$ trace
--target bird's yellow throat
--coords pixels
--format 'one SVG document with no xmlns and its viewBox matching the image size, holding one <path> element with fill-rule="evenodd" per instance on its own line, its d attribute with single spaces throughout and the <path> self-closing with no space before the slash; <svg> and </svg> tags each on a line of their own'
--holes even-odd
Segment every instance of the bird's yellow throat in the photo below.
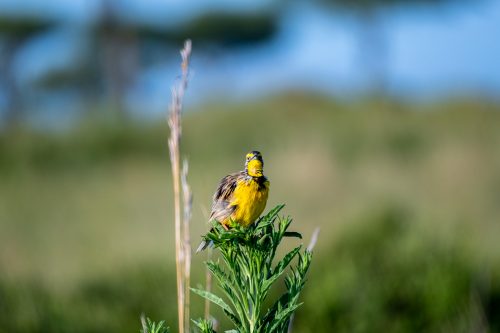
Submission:
<svg viewBox="0 0 500 333">
<path fill-rule="evenodd" d="M 250 160 L 247 165 L 247 172 L 249 176 L 254 177 L 262 177 L 263 175 L 263 162 L 257 159 L 252 159 L 254 160 Z"/>
</svg>

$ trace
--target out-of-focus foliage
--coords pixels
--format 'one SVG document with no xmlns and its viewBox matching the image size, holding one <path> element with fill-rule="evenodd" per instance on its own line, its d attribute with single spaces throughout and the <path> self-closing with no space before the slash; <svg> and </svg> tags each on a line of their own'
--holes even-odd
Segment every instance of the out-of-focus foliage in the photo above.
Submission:
<svg viewBox="0 0 500 333">
<path fill-rule="evenodd" d="M 316 302 L 317 307 L 307 307 L 298 317 L 299 332 L 325 331 L 325 327 L 336 332 L 459 332 L 484 331 L 488 325 L 493 332 L 500 326 L 500 318 L 493 314 L 499 311 L 498 302 L 500 295 L 498 279 L 492 289 L 480 266 L 467 260 L 463 249 L 433 236 L 431 230 L 425 233 L 417 232 L 413 229 L 411 217 L 396 207 L 388 207 L 384 212 L 368 216 L 343 234 L 339 242 L 328 247 L 330 255 L 323 262 L 321 270 L 317 270 L 312 279 L 317 287 L 307 293 L 306 303 Z"/>
<path fill-rule="evenodd" d="M 13 17 L 0 13 L 0 74 L 0 93 L 5 101 L 5 113 L 0 115 L 5 121 L 9 127 L 17 127 L 22 120 L 22 113 L 21 90 L 18 84 L 14 69 L 14 65 L 20 50 L 22 49 L 29 40 L 46 32 L 56 24 L 52 20 L 35 16 L 25 16 Z"/>
<path fill-rule="evenodd" d="M 50 104 L 64 98 L 71 99 L 73 108 L 80 112 L 86 112 L 98 105 L 104 105 L 98 110 L 118 115 L 123 118 L 127 117 L 130 107 L 127 103 L 127 96 L 137 90 L 139 77 L 154 69 L 158 64 L 167 65 L 173 54 L 172 47 L 181 44 L 187 38 L 195 39 L 198 54 L 244 46 L 249 46 L 268 41 L 276 34 L 278 27 L 278 9 L 269 7 L 267 11 L 237 12 L 213 11 L 205 12 L 185 18 L 174 25 L 165 24 L 170 18 L 158 22 L 145 17 L 136 17 L 121 1 L 104 0 L 96 2 L 94 18 L 80 23 L 66 22 L 55 13 L 46 12 L 27 15 L 0 15 L 0 70 L 4 75 L 0 76 L 0 130 L 15 129 L 26 120 L 26 113 L 33 105 L 33 99 L 41 94 L 50 97 L 39 101 L 35 108 L 44 113 Z M 47 37 L 53 32 L 70 31 L 74 37 L 69 47 L 62 47 L 61 54 L 71 53 L 63 63 L 44 61 L 34 75 L 24 74 L 22 81 L 15 64 L 27 56 L 21 52 L 27 46 L 40 44 L 40 37 Z M 41 59 L 47 58 L 47 53 L 56 51 L 41 48 Z"/>
<path fill-rule="evenodd" d="M 16 281 L 0 279 L 0 332 L 112 332 L 127 331 L 136 332 L 140 322 L 139 318 L 141 313 L 146 313 L 153 318 L 164 318 L 169 322 L 175 322 L 176 305 L 173 286 L 176 284 L 174 274 L 159 263 L 143 264 L 138 263 L 134 268 L 117 270 L 114 274 L 106 276 L 96 274 L 95 278 L 87 280 L 71 290 L 60 290 L 55 293 L 49 289 L 34 276 L 28 281 Z"/>
<path fill-rule="evenodd" d="M 365 100 L 349 103 L 297 93 L 258 102 L 243 104 L 203 106 L 203 112 L 187 112 L 183 122 L 183 148 L 190 160 L 190 183 L 194 193 L 192 242 L 208 231 L 203 210 L 210 206 L 212 193 L 221 177 L 242 167 L 241 154 L 257 148 L 264 154 L 266 176 L 272 181 L 268 207 L 286 201 L 288 213 L 294 217 L 294 227 L 307 241 L 315 226 L 322 227 L 314 258 L 301 299 L 305 302 L 295 315 L 295 332 L 399 332 L 470 332 L 484 324 L 491 332 L 500 331 L 500 260 L 499 256 L 500 140 L 500 105 L 471 99 L 425 104 L 414 104 L 397 101 Z M 141 312 L 155 320 L 162 319 L 175 331 L 176 316 L 175 285 L 167 146 L 167 125 L 163 122 L 151 125 L 90 123 L 62 133 L 18 132 L 13 137 L 3 133 L 0 144 L 0 332 L 105 332 L 137 331 Z M 194 255 L 192 287 L 204 287 L 203 255 Z M 202 304 L 193 298 L 193 319 L 202 316 Z"/>
<path fill-rule="evenodd" d="M 441 5 L 447 2 L 459 2 L 464 0 L 405 0 L 351 0 L 353 1 L 345 0 L 320 0 L 325 3 L 329 3 L 333 5 L 359 10 L 370 10 L 379 9 L 388 6 L 407 5 L 411 4 L 416 5 Z"/>
<path fill-rule="evenodd" d="M 6 37 L 19 38 L 24 37 L 36 33 L 42 33 L 52 26 L 56 23 L 43 18 L 37 17 L 19 17 L 15 18 L 8 16 L 2 16 L 0 13 L 0 33 L 8 36 Z"/>
<path fill-rule="evenodd" d="M 226 47 L 250 44 L 269 40 L 276 33 L 277 27 L 277 19 L 276 15 L 264 13 L 243 15 L 239 14 L 212 13 L 203 15 L 181 26 L 166 33 L 168 39 L 180 43 L 184 41 L 187 35 L 202 45 L 205 43 L 211 43 Z"/>
</svg>

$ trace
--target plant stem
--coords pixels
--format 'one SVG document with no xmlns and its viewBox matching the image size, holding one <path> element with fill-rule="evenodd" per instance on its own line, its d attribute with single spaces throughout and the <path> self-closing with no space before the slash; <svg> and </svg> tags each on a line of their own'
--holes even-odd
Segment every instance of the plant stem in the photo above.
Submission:
<svg viewBox="0 0 500 333">
<path fill-rule="evenodd" d="M 181 187 L 180 152 L 181 124 L 181 119 L 182 103 L 185 91 L 187 87 L 189 68 L 189 59 L 191 52 L 191 41 L 187 40 L 181 52 L 182 60 L 181 68 L 182 72 L 181 82 L 172 88 L 172 99 L 168 121 L 170 132 L 170 136 L 168 141 L 172 171 L 172 178 L 174 194 L 174 212 L 175 234 L 176 264 L 177 295 L 178 307 L 178 317 L 179 333 L 183 333 L 189 330 L 189 301 L 187 289 L 189 286 L 190 257 L 189 234 L 189 215 L 187 205 L 190 212 L 190 191 L 187 185 L 183 187 L 185 210 L 184 223 L 182 223 L 181 216 Z"/>
<path fill-rule="evenodd" d="M 211 292 L 212 288 L 212 275 L 207 267 L 206 271 L 206 275 L 205 290 Z M 210 320 L 210 301 L 207 299 L 205 299 L 205 304 L 204 315 L 206 321 Z M 212 249 L 210 246 L 207 250 L 207 261 L 211 261 L 212 255 Z"/>
</svg>

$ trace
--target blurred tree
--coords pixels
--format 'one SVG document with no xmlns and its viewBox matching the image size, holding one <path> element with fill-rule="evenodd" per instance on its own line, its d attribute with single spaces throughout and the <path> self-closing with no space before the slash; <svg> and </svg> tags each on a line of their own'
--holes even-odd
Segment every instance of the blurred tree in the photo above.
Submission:
<svg viewBox="0 0 500 333">
<path fill-rule="evenodd" d="M 273 14 L 259 13 L 248 14 L 226 13 L 210 13 L 201 15 L 173 28 L 156 27 L 146 22 L 125 21 L 120 18 L 121 9 L 114 0 L 103 0 L 102 13 L 97 23 L 95 32 L 98 43 L 99 59 L 102 69 L 105 90 L 109 95 L 113 109 L 123 113 L 124 105 L 123 101 L 125 94 L 137 75 L 141 54 L 140 41 L 150 41 L 161 44 L 181 44 L 188 38 L 192 39 L 198 45 L 205 45 L 209 44 L 227 48 L 258 43 L 270 39 L 276 31 L 276 18 Z M 170 58 L 166 54 L 165 59 Z"/>
<path fill-rule="evenodd" d="M 128 91 L 132 86 L 140 70 L 139 57 L 139 33 L 143 26 L 131 22 L 127 22 L 122 19 L 121 6 L 116 0 L 102 0 L 95 19 L 82 35 L 83 50 L 74 60 L 72 66 L 53 68 L 35 82 L 38 88 L 56 91 L 70 87 L 76 89 L 83 98 L 84 108 L 90 112 L 99 109 L 97 106 L 101 104 L 120 118 L 126 118 L 126 110 L 125 99 Z"/>
<path fill-rule="evenodd" d="M 236 47 L 244 45 L 249 45 L 266 41 L 272 38 L 277 30 L 277 16 L 272 12 L 260 13 L 241 14 L 233 13 L 210 13 L 202 15 L 188 22 L 177 29 L 169 31 L 167 35 L 170 39 L 178 43 L 183 41 L 188 36 L 198 43 L 211 43 L 219 45 L 226 48 Z"/>
<path fill-rule="evenodd" d="M 206 52 L 214 46 L 226 49 L 246 45 L 250 45 L 268 40 L 276 33 L 276 15 L 267 13 L 221 13 L 217 12 L 205 14 L 190 19 L 172 28 L 154 24 L 146 20 L 135 20 L 124 17 L 131 17 L 125 12 L 129 9 L 114 0 L 102 0 L 99 14 L 88 30 L 88 43 L 85 54 L 75 61 L 74 66 L 54 69 L 38 81 L 37 85 L 41 88 L 55 90 L 70 86 L 77 87 L 83 94 L 87 109 L 92 110 L 101 101 L 122 118 L 126 115 L 125 97 L 132 87 L 141 70 L 159 62 L 165 63 L 178 54 L 167 46 L 182 44 L 187 37 L 193 39 L 197 46 L 197 53 Z"/>
<path fill-rule="evenodd" d="M 359 22 L 358 40 L 359 44 L 358 48 L 359 62 L 362 69 L 366 74 L 368 87 L 374 94 L 384 93 L 387 88 L 387 64 L 388 58 L 384 24 L 383 19 L 383 11 L 387 9 L 399 6 L 424 5 L 429 6 L 448 5 L 453 2 L 465 1 L 463 0 L 321 0 L 319 1 L 336 9 L 348 11 L 354 14 L 357 18 Z"/>
<path fill-rule="evenodd" d="M 14 72 L 14 66 L 15 59 L 18 53 L 27 42 L 36 36 L 45 32 L 55 23 L 43 18 L 35 16 L 29 17 L 25 16 L 15 17 L 0 14 L 0 32 L 1 40 L 3 45 L 0 49 L 0 78 L 0 88 L 3 87 L 6 103 L 5 120 L 7 127 L 11 129 L 16 127 L 21 120 L 23 107 L 21 101 L 21 95 L 16 76 Z"/>
<path fill-rule="evenodd" d="M 124 101 L 127 91 L 134 81 L 138 70 L 138 54 L 137 27 L 132 24 L 121 21 L 120 12 L 121 7 L 116 0 L 102 0 L 100 16 L 96 23 L 94 32 L 96 35 L 98 63 L 101 69 L 102 77 L 102 85 L 108 97 L 112 110 L 123 116 L 125 115 L 125 106 Z"/>
<path fill-rule="evenodd" d="M 68 66 L 52 68 L 43 75 L 32 82 L 36 89 L 56 94 L 62 91 L 77 91 L 81 100 L 78 104 L 87 112 L 93 112 L 97 110 L 96 106 L 100 103 L 101 92 L 100 77 L 100 73 L 95 67 L 97 62 L 94 56 L 91 56 L 90 47 L 86 47 L 83 52 Z"/>
</svg>

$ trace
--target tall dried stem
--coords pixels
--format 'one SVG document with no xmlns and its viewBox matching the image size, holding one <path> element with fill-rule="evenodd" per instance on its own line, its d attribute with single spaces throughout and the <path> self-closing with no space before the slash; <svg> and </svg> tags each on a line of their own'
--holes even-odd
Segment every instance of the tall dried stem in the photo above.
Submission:
<svg viewBox="0 0 500 333">
<path fill-rule="evenodd" d="M 183 98 L 187 88 L 189 72 L 189 61 L 191 53 L 191 41 L 187 39 L 181 52 L 182 61 L 181 66 L 182 74 L 179 82 L 172 87 L 172 100 L 169 109 L 169 114 L 168 123 L 170 130 L 170 135 L 168 142 L 172 171 L 172 176 L 174 195 L 175 246 L 176 252 L 176 269 L 179 333 L 189 332 L 189 315 L 189 300 L 187 291 L 189 287 L 190 264 L 189 224 L 191 205 L 191 193 L 187 184 L 186 178 L 187 174 L 187 164 L 185 168 L 185 176 L 181 176 L 180 159 L 181 117 Z M 181 201 L 184 201 L 184 218 L 181 217 Z M 185 184 L 181 190 L 181 178 L 184 180 L 183 184 Z"/>
<path fill-rule="evenodd" d="M 205 290 L 209 292 L 211 292 L 212 286 L 212 275 L 209 269 L 207 267 L 206 271 L 205 282 Z M 207 321 L 210 320 L 210 301 L 206 299 L 205 298 L 204 317 Z M 207 250 L 207 262 L 208 262 L 212 260 L 212 249 L 210 246 Z"/>
<path fill-rule="evenodd" d="M 190 316 L 189 310 L 190 308 L 190 278 L 191 256 L 190 231 L 190 224 L 192 208 L 192 201 L 193 199 L 191 190 L 187 181 L 188 167 L 188 161 L 184 159 L 181 176 L 181 182 L 183 194 L 184 212 L 184 217 L 182 226 L 183 230 L 183 243 L 184 263 L 183 267 L 184 279 L 184 325 L 187 332 L 189 332 Z"/>
</svg>

